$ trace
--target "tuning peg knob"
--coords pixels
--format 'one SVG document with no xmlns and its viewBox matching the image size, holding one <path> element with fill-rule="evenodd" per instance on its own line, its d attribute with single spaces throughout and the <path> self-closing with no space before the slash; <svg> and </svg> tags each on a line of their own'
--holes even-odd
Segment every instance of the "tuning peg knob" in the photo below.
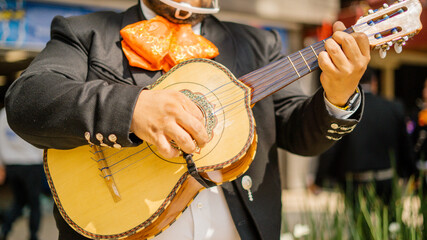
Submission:
<svg viewBox="0 0 427 240">
<path fill-rule="evenodd" d="M 399 54 L 400 53 L 401 53 L 403 48 L 402 45 L 403 44 L 398 44 L 397 42 L 394 46 L 395 52 Z"/>
<path fill-rule="evenodd" d="M 400 39 L 395 43 L 402 46 L 406 45 L 406 40 L 407 42 L 409 38 L 406 36 L 404 36 L 404 37 Z"/>
<path fill-rule="evenodd" d="M 393 44 L 390 45 L 390 42 L 387 43 L 381 46 L 381 49 L 384 49 L 386 51 L 390 50 L 390 48 L 392 45 Z"/>
<path fill-rule="evenodd" d="M 380 58 L 384 59 L 386 57 L 387 53 L 387 49 L 383 48 L 380 48 L 379 52 Z"/>
</svg>

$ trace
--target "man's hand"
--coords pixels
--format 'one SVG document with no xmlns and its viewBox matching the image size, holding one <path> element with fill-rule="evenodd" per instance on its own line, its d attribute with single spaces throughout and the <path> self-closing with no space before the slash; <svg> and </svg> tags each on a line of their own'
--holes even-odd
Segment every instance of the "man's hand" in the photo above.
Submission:
<svg viewBox="0 0 427 240">
<path fill-rule="evenodd" d="M 204 123 L 204 118 L 199 108 L 187 97 L 183 94 L 177 91 L 167 90 L 143 90 L 139 96 L 134 111 L 131 127 L 131 131 L 143 140 L 155 145 L 162 156 L 170 158 L 179 156 L 180 151 L 172 147 L 170 141 L 173 140 L 179 147 L 183 151 L 187 153 L 192 153 L 196 151 L 198 147 L 202 147 L 207 143 L 209 138 Z M 197 142 L 197 146 L 194 142 L 193 138 Z"/>
<path fill-rule="evenodd" d="M 333 27 L 334 31 L 332 38 L 326 40 L 325 46 L 326 52 L 321 52 L 318 59 L 319 65 L 323 72 L 320 77 L 320 80 L 325 92 L 327 99 L 333 104 L 340 107 L 344 106 L 350 97 L 355 91 L 360 79 L 364 73 L 370 60 L 370 48 L 368 39 L 366 35 L 362 33 L 356 33 L 348 34 L 344 32 L 345 28 L 344 24 L 341 22 L 336 22 Z"/>
</svg>

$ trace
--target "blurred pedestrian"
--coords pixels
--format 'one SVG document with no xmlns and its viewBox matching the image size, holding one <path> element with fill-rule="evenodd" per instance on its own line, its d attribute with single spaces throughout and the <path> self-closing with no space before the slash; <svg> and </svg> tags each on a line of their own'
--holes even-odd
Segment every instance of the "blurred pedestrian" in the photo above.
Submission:
<svg viewBox="0 0 427 240">
<path fill-rule="evenodd" d="M 427 134 L 427 80 L 426 78 L 424 85 L 421 98 L 418 99 L 417 104 L 419 111 L 416 118 L 415 123 L 415 129 L 412 135 L 415 144 L 414 147 L 417 163 L 419 168 L 423 171 L 427 170 L 427 141 L 426 142 Z"/>
<path fill-rule="evenodd" d="M 42 160 L 43 154 L 42 150 L 36 148 L 29 144 L 19 137 L 12 131 L 7 123 L 5 109 L 0 109 L 0 160 L 4 165 L 5 172 L 0 171 L 0 184 L 5 180 L 12 190 L 13 196 L 13 201 L 11 206 L 6 212 L 0 235 L 0 240 L 6 240 L 9 233 L 15 220 L 22 215 L 22 211 L 24 206 L 28 205 L 30 210 L 29 226 L 30 234 L 30 240 L 38 240 L 37 233 L 39 229 L 41 216 L 40 203 L 39 198 L 42 187 L 44 172 L 43 174 Z"/>
<path fill-rule="evenodd" d="M 0 187 L 4 184 L 6 177 L 5 167 L 0 157 Z M 4 210 L 2 206 L 0 206 L 0 227 L 3 222 L 4 216 Z"/>
</svg>

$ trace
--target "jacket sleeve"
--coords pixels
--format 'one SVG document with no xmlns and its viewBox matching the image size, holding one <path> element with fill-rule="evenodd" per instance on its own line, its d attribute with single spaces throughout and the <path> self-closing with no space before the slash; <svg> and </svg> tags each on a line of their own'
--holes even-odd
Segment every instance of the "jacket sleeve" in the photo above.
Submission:
<svg viewBox="0 0 427 240">
<path fill-rule="evenodd" d="M 104 80 L 98 79 L 88 81 L 87 77 L 90 66 L 89 58 L 92 32 L 78 22 L 73 24 L 71 20 L 61 17 L 57 17 L 52 21 L 51 38 L 45 48 L 35 59 L 21 77 L 14 82 L 6 94 L 6 103 L 8 120 L 12 129 L 24 139 L 39 148 L 52 148 L 65 149 L 77 147 L 88 143 L 84 136 L 89 134 L 91 142 L 99 143 L 94 136 L 101 134 L 104 138 L 104 143 L 111 144 L 107 138 L 113 135 L 117 137 L 116 142 L 124 146 L 131 146 L 137 144 L 130 139 L 129 131 L 134 105 L 141 88 L 135 86 L 123 84 L 112 84 Z"/>
<path fill-rule="evenodd" d="M 326 108 L 323 95 L 323 89 L 319 88 L 314 95 L 309 97 L 302 94 L 299 85 L 294 83 L 287 87 L 285 91 L 278 92 L 274 96 L 274 101 L 276 112 L 276 125 L 278 146 L 296 154 L 307 156 L 311 156 L 320 154 L 332 146 L 335 142 L 339 140 L 345 135 L 352 132 L 361 118 L 364 102 L 363 98 L 358 110 L 354 113 L 350 119 L 339 119 L 330 115 Z"/>
</svg>

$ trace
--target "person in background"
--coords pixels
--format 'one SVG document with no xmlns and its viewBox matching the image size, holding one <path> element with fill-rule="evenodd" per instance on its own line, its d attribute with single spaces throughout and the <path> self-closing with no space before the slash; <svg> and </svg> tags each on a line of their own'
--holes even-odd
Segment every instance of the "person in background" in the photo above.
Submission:
<svg viewBox="0 0 427 240">
<path fill-rule="evenodd" d="M 409 123 L 413 123 L 415 126 L 412 133 L 412 138 L 414 142 L 414 148 L 417 164 L 418 169 L 420 173 L 420 177 L 418 182 L 421 186 L 421 188 L 423 199 L 427 199 L 427 79 L 426 77 L 422 90 L 421 94 L 421 98 L 418 98 L 416 104 L 418 111 L 415 118 Z M 421 204 L 420 212 L 422 213 L 424 219 L 427 219 L 427 204 Z M 427 221 L 423 221 L 423 233 L 427 235 Z"/>
<path fill-rule="evenodd" d="M 338 183 L 343 189 L 351 188 L 347 193 L 351 194 L 350 198 L 356 197 L 351 189 L 355 190 L 360 186 L 368 184 L 374 183 L 378 195 L 387 204 L 391 198 L 393 186 L 392 181 L 395 170 L 399 177 L 408 179 L 411 176 L 417 174 L 416 166 L 412 142 L 409 135 L 406 130 L 406 125 L 405 112 L 402 104 L 395 101 L 390 101 L 378 96 L 378 81 L 373 69 L 368 68 L 365 73 L 360 82 L 365 94 L 365 103 L 364 116 L 355 130 L 351 133 L 345 136 L 330 149 L 319 157 L 319 163 L 315 182 L 316 186 L 322 186 L 325 181 L 330 180 Z"/>
<path fill-rule="evenodd" d="M 4 164 L 0 157 L 0 187 L 5 183 L 6 177 L 6 172 Z M 3 206 L 0 206 L 0 226 L 1 226 L 4 220 L 4 211 Z"/>
<path fill-rule="evenodd" d="M 424 86 L 422 90 L 421 98 L 417 102 L 417 106 L 419 110 L 417 116 L 415 120 L 415 128 L 412 134 L 412 138 L 414 142 L 414 150 L 416 155 L 416 159 L 418 163 L 418 166 L 423 172 L 427 170 L 427 140 L 426 142 L 427 136 L 427 78 L 424 82 Z"/>
<path fill-rule="evenodd" d="M 51 40 L 20 78 L 13 83 L 6 95 L 6 105 L 9 123 L 18 134 L 37 147 L 67 149 L 89 144 L 108 146 L 117 148 L 137 146 L 143 141 L 155 145 L 160 155 L 167 158 L 178 157 L 180 152 L 195 153 L 209 141 L 202 114 L 198 107 L 183 94 L 178 91 L 166 90 L 150 90 L 146 88 L 176 64 L 186 59 L 192 59 L 195 52 L 199 58 L 209 58 L 225 66 L 238 78 L 284 57 L 280 54 L 282 43 L 277 32 L 264 30 L 241 24 L 220 21 L 211 14 L 219 11 L 218 0 L 140 0 L 139 4 L 122 13 L 100 12 L 71 18 L 57 17 L 53 20 Z M 334 37 L 325 41 L 325 50 L 313 54 L 323 71 L 321 77 L 322 87 L 312 96 L 305 95 L 297 82 L 256 103 L 252 110 L 255 118 L 258 141 L 256 155 L 249 169 L 236 180 L 202 190 L 176 221 L 153 239 L 221 239 L 226 240 L 247 239 L 279 239 L 281 224 L 281 190 L 277 146 L 301 155 L 318 155 L 338 140 L 341 135 L 350 132 L 360 119 L 363 106 L 363 93 L 356 89 L 370 58 L 369 40 L 364 33 L 344 33 L 345 26 L 339 22 L 334 25 Z M 55 208 L 54 213 L 61 240 L 88 239 L 73 229 Z M 169 29 L 181 29 L 185 34 L 172 36 L 174 40 L 167 42 Z M 179 49 L 197 49 L 191 55 Z M 163 48 L 155 43 L 178 47 Z"/>
<path fill-rule="evenodd" d="M 22 215 L 22 211 L 25 206 L 28 206 L 30 211 L 29 222 L 29 240 L 35 240 L 39 239 L 37 235 L 40 226 L 41 216 L 40 195 L 42 188 L 44 177 L 43 168 L 42 164 L 43 160 L 43 151 L 31 145 L 22 139 L 11 130 L 7 122 L 6 113 L 4 108 L 0 110 L 0 161 L 5 165 L 1 166 L 5 169 L 3 177 L 0 170 L 0 185 L 5 180 L 10 187 L 13 195 L 13 202 L 9 209 L 6 211 L 3 224 L 0 230 L 0 240 L 7 240 L 9 234 L 16 219 Z"/>
<path fill-rule="evenodd" d="M 6 177 L 6 172 L 4 164 L 1 160 L 0 158 L 0 185 L 3 185 L 5 183 Z"/>
</svg>

